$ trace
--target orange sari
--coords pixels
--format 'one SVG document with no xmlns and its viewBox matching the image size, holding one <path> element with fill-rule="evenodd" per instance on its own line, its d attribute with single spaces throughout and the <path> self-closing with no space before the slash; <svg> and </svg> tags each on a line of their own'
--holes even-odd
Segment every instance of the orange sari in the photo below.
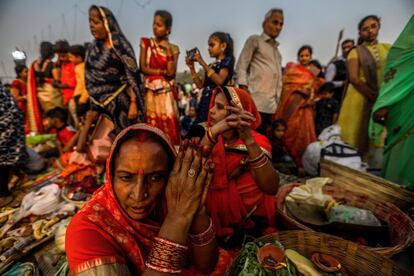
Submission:
<svg viewBox="0 0 414 276">
<path fill-rule="evenodd" d="M 285 141 L 289 148 L 295 149 L 301 158 L 308 145 L 317 140 L 314 122 L 313 107 L 306 104 L 309 99 L 314 97 L 313 96 L 322 82 L 315 78 L 311 71 L 299 64 L 289 63 L 286 67 L 283 77 L 283 88 L 282 99 L 278 109 L 275 115 L 275 119 L 283 119 L 288 125 L 285 135 Z"/>
</svg>

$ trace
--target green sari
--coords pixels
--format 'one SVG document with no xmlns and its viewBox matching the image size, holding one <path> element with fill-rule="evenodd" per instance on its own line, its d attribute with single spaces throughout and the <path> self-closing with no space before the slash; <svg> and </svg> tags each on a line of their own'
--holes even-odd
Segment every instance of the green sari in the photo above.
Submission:
<svg viewBox="0 0 414 276">
<path fill-rule="evenodd" d="M 388 117 L 386 121 L 386 126 L 388 134 L 384 152 L 383 177 L 414 190 L 414 187 L 414 101 L 414 16 L 413 16 L 390 50 L 388 55 L 383 84 L 382 84 L 379 96 L 373 108 L 373 112 L 383 108 L 388 108 Z M 373 135 L 379 135 L 380 129 L 371 123 L 369 133 Z"/>
</svg>

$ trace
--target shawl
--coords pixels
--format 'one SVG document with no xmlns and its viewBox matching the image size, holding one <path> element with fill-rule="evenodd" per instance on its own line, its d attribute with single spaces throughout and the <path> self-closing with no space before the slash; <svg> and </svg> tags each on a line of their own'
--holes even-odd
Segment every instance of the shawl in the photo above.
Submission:
<svg viewBox="0 0 414 276">
<path fill-rule="evenodd" d="M 85 63 L 85 79 L 89 95 L 102 104 L 106 100 L 126 82 L 137 94 L 137 102 L 140 121 L 144 121 L 144 103 L 140 88 L 140 82 L 139 69 L 137 65 L 134 51 L 130 43 L 122 32 L 114 16 L 110 10 L 104 7 L 99 7 L 94 5 L 90 8 L 96 8 L 100 13 L 103 19 L 106 30 L 107 30 L 111 47 L 110 49 L 105 49 L 104 41 L 96 40 L 90 45 L 86 54 Z"/>
</svg>

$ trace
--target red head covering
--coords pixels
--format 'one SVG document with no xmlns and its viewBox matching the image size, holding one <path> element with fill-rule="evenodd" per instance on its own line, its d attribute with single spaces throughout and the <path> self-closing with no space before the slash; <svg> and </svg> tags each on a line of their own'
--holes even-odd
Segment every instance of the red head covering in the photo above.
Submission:
<svg viewBox="0 0 414 276">
<path fill-rule="evenodd" d="M 235 178 L 229 178 L 230 174 L 240 166 L 240 162 L 246 155 L 229 152 L 226 152 L 222 136 L 220 134 L 217 139 L 217 143 L 213 148 L 211 157 L 216 166 L 212 183 L 206 201 L 206 205 L 210 215 L 215 225 L 218 236 L 226 236 L 233 232 L 230 226 L 240 224 L 253 205 L 261 205 L 255 214 L 266 216 L 270 222 L 275 213 L 274 208 L 274 199 L 264 194 L 258 187 L 250 171 L 246 171 Z M 210 104 L 210 108 L 213 107 L 215 98 L 218 93 L 223 93 L 231 106 L 239 107 L 253 114 L 256 119 L 251 125 L 252 135 L 255 140 L 264 151 L 271 152 L 271 147 L 267 138 L 254 131 L 261 123 L 261 118 L 254 102 L 249 93 L 241 89 L 233 87 L 218 87 L 214 90 Z M 240 138 L 232 142 L 231 146 L 235 148 L 240 147 L 246 147 Z M 211 119 L 209 114 L 208 125 L 211 125 Z"/>
<path fill-rule="evenodd" d="M 261 123 L 261 118 L 254 101 L 248 92 L 242 89 L 234 87 L 226 86 L 222 87 L 217 87 L 214 89 L 210 104 L 210 110 L 214 106 L 214 102 L 216 97 L 218 93 L 223 93 L 230 105 L 235 107 L 239 107 L 253 114 L 257 121 L 252 122 L 251 129 L 255 129 L 259 127 Z M 209 113 L 208 120 L 208 124 L 210 125 L 211 118 Z"/>
<path fill-rule="evenodd" d="M 143 136 L 142 133 L 150 133 L 155 135 L 163 141 L 169 155 L 175 159 L 176 153 L 174 147 L 170 144 L 169 139 L 162 131 L 154 127 L 144 124 L 135 124 L 121 131 L 115 140 L 111 148 L 110 154 L 107 160 L 106 169 L 106 182 L 100 189 L 96 191 L 91 200 L 80 210 L 71 223 L 71 228 L 76 228 L 80 220 L 75 218 L 78 216 L 91 222 L 95 227 L 93 229 L 102 234 L 102 236 L 115 240 L 117 244 L 126 254 L 125 258 L 141 273 L 144 271 L 145 267 L 144 261 L 152 245 L 153 239 L 159 232 L 160 225 L 154 222 L 150 222 L 136 221 L 130 218 L 122 208 L 117 199 L 113 187 L 113 178 L 112 174 L 113 170 L 113 161 L 120 147 L 127 137 L 141 141 Z M 86 256 L 75 256 L 72 254 L 68 254 L 69 263 L 71 260 L 84 260 Z M 82 263 L 77 266 L 70 263 L 72 271 L 82 271 Z M 100 244 L 90 244 L 90 248 L 99 252 Z M 160 202 L 158 209 L 162 210 L 162 202 Z M 73 238 L 67 236 L 67 241 Z"/>
</svg>

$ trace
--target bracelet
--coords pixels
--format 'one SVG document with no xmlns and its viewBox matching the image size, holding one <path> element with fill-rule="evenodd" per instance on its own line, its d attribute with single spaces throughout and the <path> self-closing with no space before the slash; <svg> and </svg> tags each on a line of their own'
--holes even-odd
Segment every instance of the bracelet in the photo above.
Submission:
<svg viewBox="0 0 414 276">
<path fill-rule="evenodd" d="M 211 144 L 217 144 L 218 141 L 215 139 L 213 137 L 211 130 L 211 128 L 208 128 L 206 134 L 206 135 L 208 139 Z"/>
<path fill-rule="evenodd" d="M 183 265 L 188 247 L 160 237 L 155 237 L 151 250 L 151 251 L 145 264 L 150 269 L 161 272 L 179 274 Z"/>
<path fill-rule="evenodd" d="M 250 157 L 248 161 L 250 163 L 255 163 L 261 159 L 263 157 L 264 153 L 262 150 L 261 153 L 255 158 L 251 160 L 250 161 Z"/>
<path fill-rule="evenodd" d="M 209 218 L 210 223 L 209 224 L 208 228 L 203 232 L 198 234 L 193 235 L 189 234 L 188 235 L 190 239 L 191 244 L 195 246 L 200 247 L 204 246 L 210 243 L 214 240 L 215 240 L 215 229 L 211 218 Z"/>
<path fill-rule="evenodd" d="M 207 72 L 207 75 L 210 79 L 211 77 L 215 72 L 214 70 L 210 68 Z"/>
<path fill-rule="evenodd" d="M 253 166 L 250 166 L 254 169 L 258 169 L 264 167 L 268 162 L 269 161 L 267 157 L 264 157 L 263 161 L 262 162 L 258 162 L 260 163 Z"/>
<path fill-rule="evenodd" d="M 169 62 L 174 61 L 174 57 L 172 55 L 168 55 L 170 56 L 167 56 L 167 62 Z"/>
</svg>

